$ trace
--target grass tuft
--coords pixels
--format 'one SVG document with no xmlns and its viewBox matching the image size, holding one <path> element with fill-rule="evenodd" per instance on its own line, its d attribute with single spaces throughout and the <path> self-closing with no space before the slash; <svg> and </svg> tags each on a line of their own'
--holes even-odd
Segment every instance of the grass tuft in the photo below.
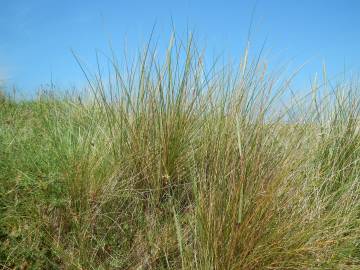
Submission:
<svg viewBox="0 0 360 270">
<path fill-rule="evenodd" d="M 0 94 L 0 265 L 5 269 L 282 269 L 358 269 L 360 265 L 359 225 L 360 201 L 360 147 L 359 116 L 360 100 L 357 94 L 358 85 L 345 82 L 331 89 L 314 85 L 311 91 L 313 98 L 290 100 L 289 80 L 271 73 L 260 57 L 252 61 L 247 50 L 237 69 L 232 65 L 206 67 L 204 58 L 190 37 L 186 44 L 172 38 L 163 62 L 149 45 L 133 64 L 124 66 L 113 56 L 108 59 L 111 71 L 107 78 L 100 70 L 91 75 L 76 57 L 89 82 L 89 94 L 60 96 L 51 92 L 44 92 L 32 101 L 11 100 Z"/>
</svg>

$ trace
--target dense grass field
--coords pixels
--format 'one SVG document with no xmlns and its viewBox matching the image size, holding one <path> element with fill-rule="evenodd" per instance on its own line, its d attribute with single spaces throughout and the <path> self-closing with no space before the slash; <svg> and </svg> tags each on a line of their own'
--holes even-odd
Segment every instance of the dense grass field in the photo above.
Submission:
<svg viewBox="0 0 360 270">
<path fill-rule="evenodd" d="M 12 99 L 3 94 L 0 101 L 0 264 L 3 269 L 270 269 L 360 269 L 360 172 L 359 85 L 353 81 L 329 85 L 326 79 L 315 81 L 310 89 L 301 93 L 302 97 L 291 96 L 290 79 L 268 71 L 263 60 L 249 58 L 246 50 L 240 64 L 207 68 L 199 51 L 189 42 L 186 46 L 176 41 L 170 46 L 165 60 L 160 60 L 152 49 L 147 49 L 133 64 L 124 66 L 111 57 L 111 75 L 99 70 L 94 75 L 84 70 L 90 84 L 87 93 L 60 94 L 56 92 L 43 91 L 33 100 Z"/>
</svg>

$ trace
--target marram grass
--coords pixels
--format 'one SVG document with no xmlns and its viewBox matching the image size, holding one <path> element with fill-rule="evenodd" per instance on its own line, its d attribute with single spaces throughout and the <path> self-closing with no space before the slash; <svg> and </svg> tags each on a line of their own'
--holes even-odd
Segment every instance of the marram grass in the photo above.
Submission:
<svg viewBox="0 0 360 270">
<path fill-rule="evenodd" d="M 191 42 L 186 45 L 173 41 L 163 62 L 148 48 L 136 63 L 124 68 L 113 57 L 109 60 L 113 70 L 109 77 L 99 72 L 95 75 L 86 72 L 90 93 L 85 96 L 61 96 L 43 94 L 31 101 L 12 100 L 3 95 L 0 99 L 0 263 L 2 269 L 190 269 L 360 269 L 360 131 L 359 126 L 360 100 L 357 95 L 360 85 L 345 82 L 333 88 L 313 85 L 313 98 L 289 99 L 289 81 L 270 74 L 262 61 L 251 61 L 246 53 L 239 67 L 205 68 L 202 56 Z"/>
</svg>

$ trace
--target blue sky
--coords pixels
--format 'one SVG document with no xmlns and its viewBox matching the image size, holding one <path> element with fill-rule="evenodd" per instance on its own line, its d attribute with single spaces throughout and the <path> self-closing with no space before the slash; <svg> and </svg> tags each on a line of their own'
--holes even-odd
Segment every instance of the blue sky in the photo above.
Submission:
<svg viewBox="0 0 360 270">
<path fill-rule="evenodd" d="M 184 0 L 180 1 L 140 0 L 125 1 L 105 0 L 101 1 L 69 0 L 0 0 L 0 79 L 4 77 L 8 85 L 16 85 L 21 91 L 34 92 L 39 85 L 49 83 L 52 79 L 54 83 L 64 88 L 84 84 L 84 78 L 71 53 L 71 48 L 91 67 L 95 60 L 95 50 L 108 51 L 108 40 L 112 41 L 114 47 L 120 57 L 125 45 L 131 49 L 139 49 L 146 42 L 155 23 L 155 38 L 165 45 L 172 28 L 172 20 L 179 35 L 186 33 L 187 28 L 194 31 L 199 45 L 207 47 L 207 52 L 213 55 L 222 54 L 238 57 L 242 52 L 247 38 L 252 12 L 256 6 L 253 19 L 251 40 L 253 48 L 259 48 L 266 39 L 265 50 L 270 62 L 284 62 L 291 60 L 291 68 L 295 68 L 306 62 L 297 80 L 299 88 L 308 83 L 315 72 L 321 73 L 322 63 L 326 63 L 329 76 L 335 80 L 343 75 L 343 71 L 357 73 L 360 67 L 360 1 L 352 0 L 300 0 L 287 0 L 199 1 Z"/>
</svg>

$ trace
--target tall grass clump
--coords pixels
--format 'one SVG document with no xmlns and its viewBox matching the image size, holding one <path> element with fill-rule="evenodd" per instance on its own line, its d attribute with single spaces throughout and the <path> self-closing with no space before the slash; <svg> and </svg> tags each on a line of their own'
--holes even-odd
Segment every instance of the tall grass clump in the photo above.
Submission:
<svg viewBox="0 0 360 270">
<path fill-rule="evenodd" d="M 291 79 L 272 73 L 261 58 L 251 59 L 247 48 L 239 65 L 206 66 L 203 55 L 190 38 L 185 44 L 173 38 L 163 60 L 149 45 L 133 64 L 121 64 L 114 55 L 107 59 L 112 69 L 107 77 L 100 67 L 96 73 L 88 72 L 80 59 L 75 56 L 89 83 L 89 94 L 61 96 L 44 92 L 32 101 L 19 101 L 0 105 L 0 263 L 4 269 L 312 269 L 358 269 L 360 265 L 359 226 L 360 184 L 360 149 L 358 84 L 345 82 L 334 87 L 314 84 L 311 90 L 312 98 L 287 98 Z"/>
</svg>

